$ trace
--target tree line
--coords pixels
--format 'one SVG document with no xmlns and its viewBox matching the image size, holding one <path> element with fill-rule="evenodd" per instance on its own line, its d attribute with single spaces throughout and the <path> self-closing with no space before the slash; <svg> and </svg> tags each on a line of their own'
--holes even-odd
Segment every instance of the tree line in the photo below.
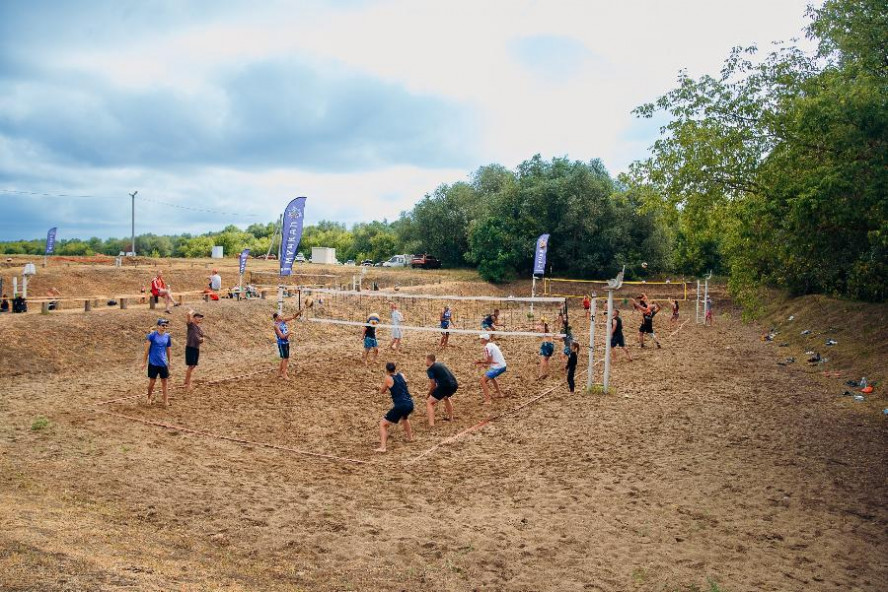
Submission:
<svg viewBox="0 0 888 592">
<path fill-rule="evenodd" d="M 794 294 L 823 293 L 881 302 L 888 297 L 888 7 L 883 0 L 827 0 L 820 9 L 809 8 L 808 37 L 817 44 L 812 54 L 783 43 L 764 53 L 755 47 L 734 48 L 719 74 L 692 78 L 682 71 L 676 88 L 634 111 L 642 119 L 666 114 L 667 120 L 647 159 L 633 163 L 628 172 L 613 178 L 598 159 L 583 163 L 562 157 L 545 160 L 537 154 L 512 170 L 498 164 L 483 165 L 464 181 L 439 186 L 398 218 L 348 226 L 329 220 L 305 227 L 300 249 L 308 254 L 313 246 L 336 247 L 339 258 L 382 260 L 399 253 L 431 253 L 450 267 L 476 267 L 482 277 L 495 283 L 531 275 L 535 241 L 540 234 L 551 233 L 547 273 L 562 277 L 597 279 L 611 277 L 625 265 L 628 279 L 671 274 L 698 276 L 710 271 L 728 276 L 732 293 L 753 310 L 761 286 L 780 287 Z M 267 252 L 276 225 L 270 223 L 228 228 L 198 236 L 138 236 L 137 252 L 156 256 L 205 257 L 216 244 L 232 255 L 247 247 L 258 253 Z M 129 239 L 59 240 L 58 255 L 116 254 L 129 249 Z M 0 243 L 3 252 L 43 254 L 43 240 Z"/>
<path fill-rule="evenodd" d="M 446 267 L 476 267 L 484 279 L 500 282 L 531 274 L 536 238 L 542 233 L 552 234 L 547 272 L 568 277 L 599 278 L 613 276 L 624 264 L 639 273 L 648 273 L 638 265 L 643 261 L 649 262 L 648 270 L 669 270 L 669 243 L 658 213 L 644 210 L 635 193 L 621 186 L 597 160 L 586 163 L 562 158 L 543 160 L 538 154 L 511 171 L 498 164 L 482 166 L 465 181 L 439 187 L 394 221 L 374 221 L 350 226 L 328 220 L 304 227 L 299 249 L 308 255 L 315 246 L 334 247 L 340 259 L 380 261 L 402 253 L 428 253 L 437 256 Z M 233 255 L 248 247 L 254 255 L 267 253 L 276 229 L 274 221 L 240 228 L 234 225 L 198 236 L 142 234 L 136 237 L 136 253 L 158 257 L 208 257 L 213 246 L 222 246 L 226 254 Z M 115 255 L 132 250 L 130 238 L 59 239 L 54 253 L 63 256 Z M 0 242 L 2 252 L 41 255 L 45 248 L 45 240 Z"/>
</svg>

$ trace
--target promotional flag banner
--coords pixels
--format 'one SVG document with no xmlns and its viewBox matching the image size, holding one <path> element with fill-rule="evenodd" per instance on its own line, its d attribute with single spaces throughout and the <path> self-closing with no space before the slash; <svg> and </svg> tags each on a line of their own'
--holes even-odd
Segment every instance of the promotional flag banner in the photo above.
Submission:
<svg viewBox="0 0 888 592">
<path fill-rule="evenodd" d="M 242 276 L 244 274 L 250 250 L 248 247 L 241 252 L 239 260 L 239 272 Z"/>
<path fill-rule="evenodd" d="M 297 197 L 288 204 L 284 212 L 283 218 L 281 251 L 280 262 L 280 276 L 287 276 L 291 274 L 293 265 L 303 230 L 304 207 L 307 197 Z"/>
<path fill-rule="evenodd" d="M 57 227 L 52 227 L 54 228 L 49 229 L 47 236 L 46 245 L 45 255 L 51 255 L 54 250 L 54 245 L 56 237 Z"/>
<path fill-rule="evenodd" d="M 541 276 L 545 274 L 545 269 L 548 246 L 549 238 L 550 234 L 543 234 L 538 239 L 536 245 L 536 249 L 534 261 L 534 270 L 532 274 Z"/>
</svg>

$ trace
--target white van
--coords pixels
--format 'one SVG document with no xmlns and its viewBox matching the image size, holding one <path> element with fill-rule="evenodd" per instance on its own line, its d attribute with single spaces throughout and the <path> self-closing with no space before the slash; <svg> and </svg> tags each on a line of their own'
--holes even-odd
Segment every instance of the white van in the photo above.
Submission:
<svg viewBox="0 0 888 592">
<path fill-rule="evenodd" d="M 407 256 L 403 255 L 395 255 L 388 260 L 382 263 L 382 267 L 404 267 L 408 265 L 410 261 Z"/>
</svg>

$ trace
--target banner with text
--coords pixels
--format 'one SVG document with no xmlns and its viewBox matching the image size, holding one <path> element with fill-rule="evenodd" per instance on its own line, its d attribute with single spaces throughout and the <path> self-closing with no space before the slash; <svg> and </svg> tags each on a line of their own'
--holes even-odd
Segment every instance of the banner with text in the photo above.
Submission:
<svg viewBox="0 0 888 592">
<path fill-rule="evenodd" d="M 283 217 L 282 238 L 280 262 L 280 276 L 287 276 L 291 274 L 293 265 L 303 230 L 304 207 L 307 197 L 297 197 L 290 202 L 286 208 Z"/>
<path fill-rule="evenodd" d="M 47 236 L 46 245 L 45 255 L 51 255 L 54 250 L 54 246 L 56 237 L 57 227 L 52 227 L 54 228 L 49 229 Z"/>
<path fill-rule="evenodd" d="M 239 272 L 242 276 L 244 274 L 250 250 L 248 247 L 241 252 L 239 259 Z"/>
<path fill-rule="evenodd" d="M 545 274 L 545 269 L 548 246 L 549 238 L 550 234 L 543 234 L 538 239 L 536 245 L 536 249 L 534 261 L 534 270 L 532 274 L 541 276 Z"/>
</svg>

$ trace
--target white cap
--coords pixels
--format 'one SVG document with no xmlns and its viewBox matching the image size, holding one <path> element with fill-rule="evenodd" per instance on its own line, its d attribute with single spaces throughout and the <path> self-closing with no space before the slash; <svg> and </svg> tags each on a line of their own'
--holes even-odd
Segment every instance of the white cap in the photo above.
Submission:
<svg viewBox="0 0 888 592">
<path fill-rule="evenodd" d="M 491 338 L 489 333 L 483 333 L 479 335 L 479 339 L 486 340 L 490 340 L 490 338 Z"/>
</svg>

